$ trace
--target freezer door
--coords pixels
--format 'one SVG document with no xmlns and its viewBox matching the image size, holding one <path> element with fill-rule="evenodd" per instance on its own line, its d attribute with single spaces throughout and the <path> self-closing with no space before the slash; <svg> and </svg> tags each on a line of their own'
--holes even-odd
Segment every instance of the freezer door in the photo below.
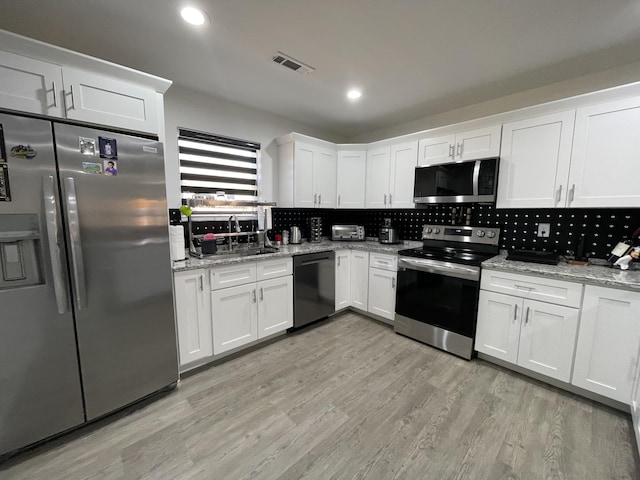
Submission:
<svg viewBox="0 0 640 480">
<path fill-rule="evenodd" d="M 75 313 L 87 418 L 91 420 L 135 401 L 177 381 L 178 369 L 168 231 L 168 213 L 166 201 L 162 144 L 134 137 L 56 123 L 54 128 L 69 250 L 73 302 Z"/>
<path fill-rule="evenodd" d="M 4 139 L 0 164 L 4 164 L 5 184 L 10 185 L 9 198 L 0 198 L 0 455 L 38 441 L 82 423 L 84 418 L 73 318 L 71 311 L 65 253 L 51 123 L 46 121 L 0 114 L 1 131 Z"/>
</svg>

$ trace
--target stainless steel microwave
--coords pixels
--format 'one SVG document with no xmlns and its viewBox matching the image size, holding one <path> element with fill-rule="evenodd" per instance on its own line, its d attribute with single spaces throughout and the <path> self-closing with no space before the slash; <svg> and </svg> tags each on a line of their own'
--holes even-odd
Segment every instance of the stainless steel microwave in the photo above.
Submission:
<svg viewBox="0 0 640 480">
<path fill-rule="evenodd" d="M 415 167 L 414 202 L 417 204 L 450 203 L 485 202 L 495 202 L 497 189 L 497 182 L 499 158 L 489 158 L 477 160 L 432 165 Z"/>
</svg>

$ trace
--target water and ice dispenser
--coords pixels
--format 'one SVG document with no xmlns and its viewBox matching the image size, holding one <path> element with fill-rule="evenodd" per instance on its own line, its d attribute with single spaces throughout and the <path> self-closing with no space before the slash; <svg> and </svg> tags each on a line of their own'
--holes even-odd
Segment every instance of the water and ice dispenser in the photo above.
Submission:
<svg viewBox="0 0 640 480">
<path fill-rule="evenodd" d="M 41 245 L 40 231 L 37 214 L 2 214 L 0 218 L 0 289 L 14 288 L 40 284 L 44 283 L 40 251 Z"/>
</svg>

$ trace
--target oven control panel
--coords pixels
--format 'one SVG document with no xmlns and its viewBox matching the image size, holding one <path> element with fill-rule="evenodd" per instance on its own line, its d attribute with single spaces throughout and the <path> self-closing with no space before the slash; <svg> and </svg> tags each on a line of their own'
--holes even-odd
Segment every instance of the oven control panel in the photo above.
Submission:
<svg viewBox="0 0 640 480">
<path fill-rule="evenodd" d="M 500 236 L 500 228 L 484 227 L 461 226 L 447 225 L 423 225 L 422 236 L 422 240 L 445 240 L 457 242 L 476 243 L 491 245 L 498 245 Z"/>
</svg>

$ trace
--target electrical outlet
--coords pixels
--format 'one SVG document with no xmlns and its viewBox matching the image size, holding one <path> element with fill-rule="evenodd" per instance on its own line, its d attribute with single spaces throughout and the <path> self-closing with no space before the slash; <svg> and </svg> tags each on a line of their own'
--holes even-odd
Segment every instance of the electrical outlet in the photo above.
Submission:
<svg viewBox="0 0 640 480">
<path fill-rule="evenodd" d="M 550 224 L 548 223 L 539 223 L 538 226 L 537 233 L 537 237 L 542 237 L 546 238 L 550 236 Z"/>
</svg>

